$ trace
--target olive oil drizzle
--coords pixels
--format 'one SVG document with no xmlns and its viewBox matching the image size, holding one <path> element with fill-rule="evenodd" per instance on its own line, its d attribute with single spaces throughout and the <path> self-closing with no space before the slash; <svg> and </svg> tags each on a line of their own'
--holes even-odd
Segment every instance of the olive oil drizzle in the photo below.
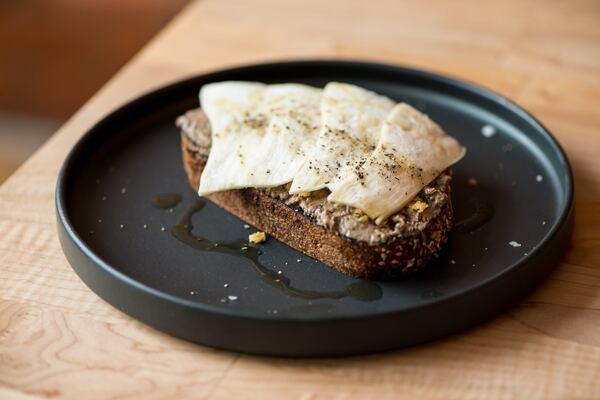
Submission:
<svg viewBox="0 0 600 400">
<path fill-rule="evenodd" d="M 155 207 L 162 209 L 170 209 L 175 207 L 181 202 L 182 198 L 181 194 L 173 193 L 164 194 L 158 195 L 153 198 L 152 203 Z"/>
<path fill-rule="evenodd" d="M 474 232 L 490 221 L 494 214 L 493 207 L 488 203 L 478 199 L 474 198 L 471 201 L 473 213 L 454 224 L 454 227 L 457 231 L 469 234 Z"/>
<path fill-rule="evenodd" d="M 363 280 L 349 284 L 344 289 L 336 291 L 320 291 L 301 289 L 293 286 L 290 279 L 260 263 L 259 257 L 262 253 L 261 249 L 248 243 L 242 239 L 225 242 L 215 242 L 193 234 L 192 216 L 206 205 L 204 200 L 198 199 L 188 205 L 170 231 L 174 237 L 197 250 L 215 252 L 231 255 L 249 260 L 254 270 L 264 282 L 291 296 L 306 299 L 340 299 L 348 297 L 363 301 L 373 301 L 382 297 L 382 291 L 379 285 L 374 282 Z"/>
</svg>

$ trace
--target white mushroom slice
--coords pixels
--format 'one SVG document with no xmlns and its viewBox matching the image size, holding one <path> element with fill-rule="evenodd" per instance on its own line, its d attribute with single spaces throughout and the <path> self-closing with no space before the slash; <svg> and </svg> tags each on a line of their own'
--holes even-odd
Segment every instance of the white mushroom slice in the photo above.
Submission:
<svg viewBox="0 0 600 400">
<path fill-rule="evenodd" d="M 330 201 L 345 204 L 359 208 L 378 223 L 401 209 L 418 193 L 444 170 L 464 156 L 465 150 L 455 139 L 445 134 L 441 128 L 426 116 L 407 104 L 401 103 L 394 107 L 384 122 L 380 140 L 375 150 L 369 154 L 363 154 L 359 160 L 340 171 L 340 180 L 327 199 Z"/>
<path fill-rule="evenodd" d="M 304 164 L 292 182 L 290 193 L 297 193 L 315 191 L 326 187 L 331 189 L 335 187 L 338 173 L 344 165 L 353 163 L 357 157 L 373 150 L 379 139 L 382 122 L 395 104 L 390 99 L 354 85 L 335 82 L 331 82 L 324 87 L 320 106 L 322 121 L 319 136 L 308 154 Z"/>
<path fill-rule="evenodd" d="M 267 85 L 250 82 L 223 82 L 205 85 L 200 92 L 201 105 L 211 124 L 212 138 L 210 155 L 201 177 L 199 195 L 206 195 L 219 191 L 250 187 L 272 187 L 291 182 L 304 162 L 305 149 L 313 144 L 318 133 L 321 119 L 319 109 L 322 90 L 304 85 L 294 84 Z"/>
</svg>

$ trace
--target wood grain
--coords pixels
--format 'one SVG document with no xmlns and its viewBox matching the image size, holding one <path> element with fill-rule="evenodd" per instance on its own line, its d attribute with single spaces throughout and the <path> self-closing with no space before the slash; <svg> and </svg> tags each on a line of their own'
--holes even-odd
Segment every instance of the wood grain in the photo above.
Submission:
<svg viewBox="0 0 600 400">
<path fill-rule="evenodd" d="M 473 0 L 419 2 L 318 0 L 290 1 L 264 0 L 207 0 L 190 5 L 59 130 L 53 138 L 0 187 L 0 397 L 20 399 L 41 398 L 264 398 L 291 398 L 306 399 L 341 398 L 519 399 L 600 398 L 600 143 L 600 3 L 593 1 L 482 2 Z M 527 108 L 554 132 L 566 150 L 573 165 L 577 189 L 576 224 L 571 246 L 556 271 L 527 299 L 501 317 L 465 333 L 414 348 L 362 357 L 317 360 L 261 358 L 224 352 L 185 343 L 150 329 L 109 307 L 80 282 L 63 257 L 55 232 L 53 199 L 56 174 L 69 148 L 92 123 L 115 107 L 145 91 L 186 76 L 224 67 L 259 61 L 314 57 L 353 58 L 398 63 L 437 71 L 470 80 L 504 94 Z"/>
</svg>

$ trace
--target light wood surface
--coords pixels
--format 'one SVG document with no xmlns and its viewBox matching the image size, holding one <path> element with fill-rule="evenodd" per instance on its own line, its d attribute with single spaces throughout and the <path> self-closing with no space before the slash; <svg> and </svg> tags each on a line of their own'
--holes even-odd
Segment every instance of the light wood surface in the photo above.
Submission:
<svg viewBox="0 0 600 400">
<path fill-rule="evenodd" d="M 0 187 L 0 397 L 4 399 L 63 398 L 208 398 L 213 399 L 246 398 L 347 399 L 354 398 L 507 399 L 600 398 L 600 89 L 600 3 L 596 1 L 432 1 L 428 2 L 312 0 L 292 1 L 266 0 L 245 1 L 207 0 L 191 4 L 57 132 L 52 139 Z M 570 249 L 547 281 L 519 305 L 497 319 L 453 337 L 409 349 L 362 357 L 311 360 L 262 358 L 214 350 L 171 338 L 139 323 L 104 303 L 77 278 L 62 254 L 56 234 L 53 200 L 57 172 L 72 143 L 95 121 L 120 104 L 148 90 L 183 77 L 223 67 L 266 60 L 316 57 L 355 58 L 403 64 L 437 71 L 473 81 L 512 98 L 539 117 L 559 139 L 572 161 L 577 186 L 576 225 Z"/>
</svg>

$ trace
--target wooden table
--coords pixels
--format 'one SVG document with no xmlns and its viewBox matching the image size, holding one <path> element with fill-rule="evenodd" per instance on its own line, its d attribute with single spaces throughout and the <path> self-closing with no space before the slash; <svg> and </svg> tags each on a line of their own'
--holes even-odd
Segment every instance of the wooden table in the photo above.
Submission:
<svg viewBox="0 0 600 400">
<path fill-rule="evenodd" d="M 364 398 L 503 399 L 600 398 L 600 5 L 596 0 L 567 2 L 522 1 L 494 1 L 487 4 L 474 0 L 428 2 L 313 0 L 291 1 L 269 0 L 205 0 L 190 5 L 64 125 L 31 159 L 0 187 L 0 398 L 220 398 Z M 576 225 L 571 247 L 552 276 L 522 303 L 495 320 L 464 333 L 429 344 L 398 351 L 362 357 L 311 360 L 263 358 L 214 350 L 171 338 L 137 322 L 103 302 L 78 279 L 65 260 L 57 240 L 53 202 L 56 174 L 69 148 L 91 124 L 117 106 L 147 90 L 184 77 L 223 67 L 266 60 L 319 57 L 354 58 L 416 66 L 464 78 L 495 90 L 517 101 L 541 119 L 559 139 L 572 160 L 577 186 Z M 40 93 L 52 102 L 52 93 Z"/>
</svg>

